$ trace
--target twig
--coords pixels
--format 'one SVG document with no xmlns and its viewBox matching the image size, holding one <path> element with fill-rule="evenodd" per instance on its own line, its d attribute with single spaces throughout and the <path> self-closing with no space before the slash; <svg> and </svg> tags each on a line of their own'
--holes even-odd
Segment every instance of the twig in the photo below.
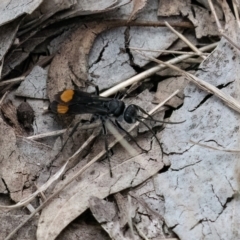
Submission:
<svg viewBox="0 0 240 240">
<path fill-rule="evenodd" d="M 203 53 L 189 52 L 181 51 L 165 50 L 156 50 L 148 49 L 133 47 L 129 47 L 129 49 L 137 50 L 142 51 L 154 52 L 165 53 L 177 54 L 181 54 L 181 55 L 183 54 L 190 55 L 199 56 L 204 55 L 206 56 L 210 54 L 208 53 Z"/>
<path fill-rule="evenodd" d="M 10 91 L 6 91 L 0 100 L 0 106 L 1 106 L 4 100 L 9 92 Z"/>
<path fill-rule="evenodd" d="M 239 50 L 240 50 L 240 47 L 234 42 L 224 33 L 224 29 L 222 27 L 218 18 L 214 7 L 211 0 L 208 0 L 211 10 L 213 14 L 218 28 L 219 34 L 223 37 L 233 46 Z"/>
<path fill-rule="evenodd" d="M 201 51 L 196 47 L 184 36 L 173 28 L 169 23 L 165 21 L 166 26 L 173 32 L 183 41 L 195 52 L 199 54 L 203 59 L 206 59 L 206 56 L 203 56 Z"/>
<path fill-rule="evenodd" d="M 163 65 L 159 65 L 145 71 L 123 82 L 115 86 L 101 94 L 101 96 L 108 97 L 106 96 L 112 95 L 119 91 L 119 90 L 129 86 L 136 82 L 138 82 L 158 72 L 167 68 L 167 67 Z M 189 55 L 182 55 L 167 61 L 167 63 L 174 64 L 178 63 L 190 57 Z M 214 43 L 203 47 L 199 49 L 200 52 L 204 51 L 208 51 L 216 47 L 218 43 Z"/>
<path fill-rule="evenodd" d="M 201 146 L 207 148 L 219 151 L 230 152 L 240 152 L 240 149 L 229 149 L 219 148 L 211 146 L 197 142 L 195 142 L 191 140 L 190 139 L 190 143 L 194 143 L 193 144 Z"/>
<path fill-rule="evenodd" d="M 0 86 L 4 86 L 12 83 L 17 83 L 22 81 L 25 80 L 25 76 L 20 76 L 22 77 L 19 77 L 8 80 L 0 82 Z"/>
<path fill-rule="evenodd" d="M 239 17 L 238 8 L 236 0 L 234 0 L 232 1 L 233 5 L 234 12 L 237 22 L 238 26 L 240 29 L 240 24 Z"/>
<path fill-rule="evenodd" d="M 48 137 L 58 136 L 63 134 L 67 129 L 61 129 L 63 130 L 59 130 L 45 133 L 31 136 L 27 137 L 26 138 L 26 139 L 31 140 L 42 139 Z M 99 126 L 99 124 L 97 123 L 93 123 L 89 125 L 84 125 L 78 128 L 84 130 L 95 128 Z M 68 129 L 70 130 L 73 128 Z"/>
<path fill-rule="evenodd" d="M 221 24 L 218 18 L 214 7 L 211 0 L 208 0 L 209 5 L 214 17 L 219 31 L 223 31 L 222 25 Z"/>
<path fill-rule="evenodd" d="M 0 62 L 0 80 L 2 76 L 2 71 L 4 62 L 4 56 Z"/>
</svg>

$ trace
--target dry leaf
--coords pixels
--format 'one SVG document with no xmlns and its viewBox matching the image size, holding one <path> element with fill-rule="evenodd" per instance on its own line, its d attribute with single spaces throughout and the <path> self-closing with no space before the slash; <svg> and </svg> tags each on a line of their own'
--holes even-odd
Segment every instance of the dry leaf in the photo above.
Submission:
<svg viewBox="0 0 240 240">
<path fill-rule="evenodd" d="M 54 239 L 62 230 L 65 227 L 74 219 L 87 209 L 89 205 L 88 200 L 89 202 L 90 197 L 94 196 L 102 199 L 106 197 L 110 194 L 118 192 L 126 188 L 136 186 L 160 170 L 162 166 L 160 158 L 156 151 L 159 151 L 159 146 L 155 145 L 149 152 L 148 154 L 141 154 L 127 160 L 124 157 L 122 163 L 112 168 L 113 175 L 112 179 L 109 174 L 109 170 L 108 166 L 104 167 L 101 163 L 95 163 L 91 168 L 87 170 L 79 180 L 74 182 L 68 187 L 60 193 L 61 197 L 56 199 L 45 208 L 41 216 L 37 233 L 38 239 Z M 122 155 L 123 150 L 120 150 Z M 76 169 L 73 173 L 75 173 Z"/>
<path fill-rule="evenodd" d="M 163 101 L 165 99 L 172 93 L 176 91 L 178 89 L 181 91 L 169 101 L 168 101 L 167 105 L 176 108 L 178 107 L 183 103 L 184 97 L 183 91 L 186 86 L 188 83 L 188 81 L 182 76 L 178 77 L 169 78 L 163 81 L 158 84 L 158 88 L 153 101 L 155 103 L 159 103 Z"/>
<path fill-rule="evenodd" d="M 54 95 L 58 92 L 67 88 L 73 88 L 73 83 L 79 87 L 84 87 L 86 83 L 87 77 L 88 55 L 97 34 L 101 32 L 107 28 L 107 24 L 98 24 L 94 23 L 87 26 L 82 26 L 77 29 L 62 46 L 59 54 L 56 55 L 51 64 L 49 71 L 49 77 L 47 83 L 47 89 L 50 100 L 52 100 Z"/>
<path fill-rule="evenodd" d="M 134 0 L 133 3 L 133 7 L 132 12 L 128 19 L 128 22 L 132 21 L 136 18 L 138 13 L 141 12 L 147 3 L 147 0 Z"/>
</svg>

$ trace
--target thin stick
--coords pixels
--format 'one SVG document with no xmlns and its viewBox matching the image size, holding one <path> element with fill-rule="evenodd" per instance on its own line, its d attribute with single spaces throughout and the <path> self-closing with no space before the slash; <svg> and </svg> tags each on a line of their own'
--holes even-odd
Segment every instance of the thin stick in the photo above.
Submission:
<svg viewBox="0 0 240 240">
<path fill-rule="evenodd" d="M 224 33 L 224 29 L 222 27 L 218 18 L 214 7 L 211 0 L 208 0 L 208 2 L 210 6 L 211 10 L 213 14 L 218 28 L 219 34 L 223 37 L 233 46 L 239 50 L 240 50 L 240 47 L 234 42 Z"/>
<path fill-rule="evenodd" d="M 189 52 L 181 51 L 165 50 L 156 50 L 148 49 L 133 47 L 129 47 L 129 49 L 137 50 L 142 51 L 154 52 L 165 53 L 177 54 L 181 54 L 181 55 L 183 54 L 190 55 L 199 56 L 204 55 L 206 56 L 210 54 L 208 53 L 203 53 Z"/>
<path fill-rule="evenodd" d="M 10 91 L 6 91 L 0 100 L 0 106 L 1 106 L 4 100 L 9 92 Z"/>
<path fill-rule="evenodd" d="M 173 28 L 169 23 L 165 21 L 166 26 L 173 32 L 183 41 L 195 52 L 199 54 L 201 58 L 202 57 L 204 59 L 206 59 L 206 56 L 203 56 L 201 51 L 196 47 L 184 36 Z"/>
<path fill-rule="evenodd" d="M 191 139 L 190 142 L 190 143 L 194 143 L 193 144 L 201 146 L 207 148 L 219 151 L 230 152 L 238 152 L 236 153 L 240 152 L 240 149 L 229 149 L 219 148 L 215 147 L 200 143 L 192 141 Z"/>
<path fill-rule="evenodd" d="M 67 186 L 73 181 L 77 178 L 78 178 L 80 174 L 81 174 L 94 163 L 100 159 L 106 152 L 105 150 L 102 150 L 98 155 L 94 157 L 91 161 L 82 168 L 74 175 L 61 187 L 54 193 L 45 200 L 34 212 L 29 215 L 27 219 L 17 226 L 5 239 L 6 240 L 8 240 L 12 238 L 18 230 L 28 222 L 35 214 L 41 210 L 56 196 Z M 152 114 L 160 108 L 168 101 L 173 97 L 180 91 L 178 90 L 176 91 L 164 101 L 151 110 L 148 114 Z M 139 125 L 139 122 L 136 122 L 128 131 L 130 132 Z M 109 145 L 109 149 L 116 145 L 118 142 L 118 140 L 116 140 Z M 71 159 L 78 155 L 78 150 L 73 156 L 68 159 Z M 126 136 L 124 135 L 120 136 L 123 138 Z"/>
<path fill-rule="evenodd" d="M 25 80 L 25 76 L 20 76 L 22 77 L 19 77 L 8 80 L 0 82 L 0 86 L 4 86 L 9 84 L 12 83 L 17 83 L 22 81 Z"/>
<path fill-rule="evenodd" d="M 0 62 L 0 80 L 2 76 L 2 71 L 4 62 L 4 56 Z"/>
<path fill-rule="evenodd" d="M 40 139 L 48 137 L 52 137 L 62 135 L 67 129 L 61 129 L 63 130 L 59 130 L 45 133 L 31 136 L 27 137 L 26 138 L 26 139 L 33 140 Z M 84 130 L 95 128 L 99 126 L 99 123 L 93 123 L 89 125 L 84 125 L 78 128 Z M 73 128 L 68 129 L 71 130 Z"/>
<path fill-rule="evenodd" d="M 131 85 L 136 82 L 138 82 L 158 72 L 167 68 L 165 65 L 158 65 L 139 74 L 115 86 L 101 94 L 101 96 L 102 96 L 106 97 L 114 94 L 122 89 L 127 87 Z M 174 64 L 178 63 L 190 57 L 189 55 L 182 55 L 167 61 L 167 63 Z M 200 52 L 204 51 L 208 51 L 216 47 L 218 43 L 214 43 L 203 47 L 199 49 Z"/>
<path fill-rule="evenodd" d="M 211 0 L 208 0 L 208 1 L 211 11 L 212 12 L 214 17 L 219 31 L 223 31 L 222 25 L 221 24 L 218 18 L 214 7 Z"/>
<path fill-rule="evenodd" d="M 234 0 L 232 1 L 233 5 L 234 12 L 237 22 L 238 26 L 240 29 L 240 25 L 239 16 L 238 9 L 236 0 Z"/>
</svg>

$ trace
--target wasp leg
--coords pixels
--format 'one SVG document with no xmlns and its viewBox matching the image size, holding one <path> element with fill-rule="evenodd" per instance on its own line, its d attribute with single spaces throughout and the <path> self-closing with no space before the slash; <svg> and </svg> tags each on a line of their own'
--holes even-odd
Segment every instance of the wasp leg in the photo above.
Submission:
<svg viewBox="0 0 240 240">
<path fill-rule="evenodd" d="M 103 131 L 104 140 L 105 144 L 105 148 L 108 161 L 109 165 L 110 177 L 113 177 L 111 165 L 109 153 L 107 138 L 107 130 L 105 124 L 104 119 L 101 118 L 102 127 Z"/>
<path fill-rule="evenodd" d="M 138 118 L 137 119 L 137 120 L 147 127 L 149 130 L 153 135 L 157 141 L 160 147 L 162 154 L 162 158 L 163 156 L 163 149 L 161 144 L 159 140 L 154 132 L 145 122 Z"/>
<path fill-rule="evenodd" d="M 123 128 L 117 120 L 115 120 L 115 123 L 111 121 L 111 122 L 119 128 L 121 130 L 136 144 L 138 148 L 142 150 L 144 152 L 148 152 L 148 151 L 140 146 L 132 135 L 127 131 Z"/>
</svg>

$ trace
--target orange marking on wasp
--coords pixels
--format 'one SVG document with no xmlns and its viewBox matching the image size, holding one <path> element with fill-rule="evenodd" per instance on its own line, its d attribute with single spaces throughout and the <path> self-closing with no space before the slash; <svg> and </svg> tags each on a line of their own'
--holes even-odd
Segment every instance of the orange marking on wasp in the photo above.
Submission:
<svg viewBox="0 0 240 240">
<path fill-rule="evenodd" d="M 61 114 L 63 114 L 67 113 L 69 109 L 68 106 L 60 104 L 58 104 L 57 107 L 57 112 Z"/>
<path fill-rule="evenodd" d="M 74 94 L 74 90 L 70 89 L 65 90 L 63 93 L 62 93 L 60 97 L 62 101 L 67 103 L 68 102 L 72 100 Z"/>
</svg>

